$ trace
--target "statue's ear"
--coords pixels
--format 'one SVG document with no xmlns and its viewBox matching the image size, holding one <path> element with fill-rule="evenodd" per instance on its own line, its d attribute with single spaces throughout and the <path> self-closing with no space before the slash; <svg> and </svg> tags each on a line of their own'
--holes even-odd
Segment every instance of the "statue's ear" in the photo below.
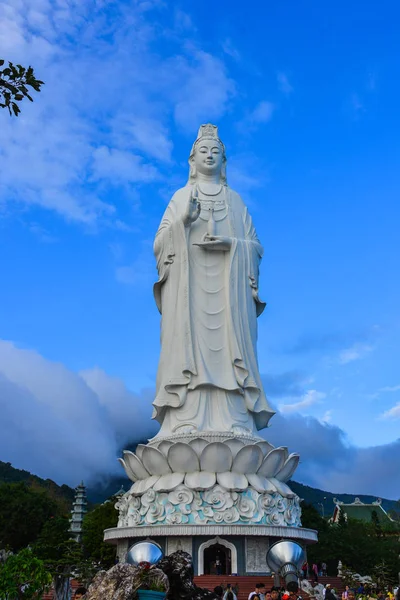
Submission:
<svg viewBox="0 0 400 600">
<path fill-rule="evenodd" d="M 226 166 L 226 160 L 224 160 L 221 167 L 221 173 L 220 175 L 222 184 L 227 184 Z"/>
<path fill-rule="evenodd" d="M 189 173 L 189 183 L 195 183 L 197 174 L 197 171 L 194 160 L 194 156 L 192 155 L 189 159 L 190 170 Z"/>
</svg>

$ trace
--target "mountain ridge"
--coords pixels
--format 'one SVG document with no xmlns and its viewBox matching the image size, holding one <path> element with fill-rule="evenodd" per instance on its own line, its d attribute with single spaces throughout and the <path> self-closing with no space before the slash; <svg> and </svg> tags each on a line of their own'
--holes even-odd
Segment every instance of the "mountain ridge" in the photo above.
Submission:
<svg viewBox="0 0 400 600">
<path fill-rule="evenodd" d="M 74 489 L 65 484 L 60 486 L 50 479 L 43 479 L 25 470 L 13 467 L 11 463 L 0 461 L 0 483 L 10 483 L 25 482 L 28 486 L 44 490 L 54 499 L 71 507 L 75 493 Z M 377 500 L 377 496 L 361 494 L 334 493 L 318 489 L 292 480 L 289 485 L 295 493 L 307 503 L 315 506 L 321 514 L 326 517 L 333 513 L 334 505 L 333 498 L 346 503 L 352 503 L 357 496 L 363 503 L 371 503 Z M 125 477 L 109 477 L 108 482 L 87 485 L 87 496 L 90 503 L 97 504 L 104 502 L 123 487 L 127 491 L 132 483 Z M 382 497 L 382 507 L 387 511 L 394 510 L 399 511 L 397 501 Z"/>
</svg>

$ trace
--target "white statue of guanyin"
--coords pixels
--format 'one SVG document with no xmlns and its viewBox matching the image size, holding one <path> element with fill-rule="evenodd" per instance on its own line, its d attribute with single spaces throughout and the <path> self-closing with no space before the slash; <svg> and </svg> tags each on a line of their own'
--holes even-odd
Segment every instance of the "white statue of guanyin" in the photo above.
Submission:
<svg viewBox="0 0 400 600">
<path fill-rule="evenodd" d="M 274 412 L 269 405 L 264 393 L 257 362 L 257 319 L 266 305 L 258 297 L 259 265 L 263 251 L 248 211 L 240 196 L 228 186 L 226 178 L 226 161 L 225 148 L 214 125 L 207 124 L 201 126 L 189 158 L 190 172 L 188 184 L 175 193 L 166 210 L 155 238 L 154 248 L 159 276 L 154 288 L 155 300 L 162 316 L 160 357 L 153 417 L 160 422 L 161 428 L 156 437 L 170 437 L 176 434 L 194 434 L 213 431 L 258 437 L 257 431 L 265 428 Z"/>
</svg>

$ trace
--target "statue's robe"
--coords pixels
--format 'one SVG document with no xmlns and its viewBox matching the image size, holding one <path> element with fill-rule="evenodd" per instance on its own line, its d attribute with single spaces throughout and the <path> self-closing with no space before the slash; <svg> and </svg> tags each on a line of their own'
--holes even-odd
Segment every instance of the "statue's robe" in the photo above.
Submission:
<svg viewBox="0 0 400 600">
<path fill-rule="evenodd" d="M 246 207 L 238 194 L 225 186 L 219 198 L 225 198 L 225 204 L 216 201 L 214 215 L 214 234 L 232 238 L 232 246 L 228 252 L 206 250 L 196 245 L 207 231 L 208 212 L 206 207 L 214 198 L 200 197 L 202 209 L 199 219 L 186 228 L 182 220 L 193 186 L 188 185 L 175 193 L 166 210 L 155 238 L 154 249 L 157 260 L 159 279 L 154 288 L 155 301 L 162 315 L 161 348 L 153 416 L 162 424 L 158 436 L 198 431 L 228 431 L 254 434 L 265 427 L 273 414 L 264 393 L 257 364 L 257 318 L 266 306 L 258 298 L 258 272 L 263 250 Z"/>
</svg>

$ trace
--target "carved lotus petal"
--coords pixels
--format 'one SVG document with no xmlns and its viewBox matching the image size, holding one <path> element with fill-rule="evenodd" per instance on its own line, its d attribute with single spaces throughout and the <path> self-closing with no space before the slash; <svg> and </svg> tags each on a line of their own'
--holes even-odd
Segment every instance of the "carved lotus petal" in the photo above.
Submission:
<svg viewBox="0 0 400 600">
<path fill-rule="evenodd" d="M 174 445 L 173 442 L 171 442 L 167 440 L 163 440 L 157 447 L 158 450 L 160 451 L 167 457 L 169 448 Z"/>
<path fill-rule="evenodd" d="M 230 471 L 221 473 L 217 473 L 217 482 L 223 487 L 229 490 L 234 490 L 239 491 L 247 489 L 248 485 L 247 478 L 242 474 Z"/>
<path fill-rule="evenodd" d="M 185 485 L 191 489 L 197 490 L 208 489 L 212 488 L 216 482 L 216 474 L 211 472 L 203 471 L 197 471 L 199 472 L 190 473 L 186 475 L 185 480 Z"/>
<path fill-rule="evenodd" d="M 118 458 L 118 460 L 123 467 L 129 479 L 134 482 L 138 479 L 134 473 L 132 471 L 129 466 L 122 458 Z"/>
<path fill-rule="evenodd" d="M 173 490 L 183 482 L 185 477 L 184 473 L 178 473 L 174 472 L 174 473 L 167 474 L 160 477 L 156 483 L 154 484 L 153 489 L 158 492 L 163 492 Z"/>
<path fill-rule="evenodd" d="M 212 442 L 206 446 L 202 452 L 200 459 L 201 470 L 211 472 L 221 472 L 230 471 L 232 464 L 232 454 L 230 448 L 221 442 Z"/>
<path fill-rule="evenodd" d="M 291 498 L 293 498 L 295 495 L 286 483 L 284 483 L 274 478 L 271 478 L 271 483 L 274 485 L 278 492 L 280 494 L 284 497 Z"/>
<path fill-rule="evenodd" d="M 142 495 L 148 490 L 157 482 L 160 477 L 160 476 L 156 475 L 158 476 L 151 476 L 143 480 L 139 480 L 133 485 L 131 489 L 131 493 L 134 495 Z"/>
<path fill-rule="evenodd" d="M 263 462 L 258 471 L 258 474 L 264 476 L 268 478 L 273 477 L 282 467 L 284 463 L 285 459 L 285 455 L 284 448 L 277 448 L 270 451 L 265 457 Z"/>
<path fill-rule="evenodd" d="M 266 456 L 270 451 L 274 449 L 274 445 L 273 447 L 269 442 L 265 441 L 260 441 L 262 442 L 257 442 L 256 445 L 261 449 L 264 456 Z"/>
<path fill-rule="evenodd" d="M 153 475 L 165 475 L 172 472 L 166 458 L 162 453 L 162 452 L 150 446 L 146 446 L 143 450 L 142 458 L 145 468 Z"/>
<path fill-rule="evenodd" d="M 276 489 L 269 479 L 258 474 L 247 474 L 246 476 L 250 485 L 255 488 L 258 492 L 262 493 L 266 492 L 268 493 L 272 493 L 276 492 Z"/>
<path fill-rule="evenodd" d="M 300 457 L 297 453 L 292 453 L 285 462 L 282 468 L 276 473 L 275 478 L 282 482 L 288 481 L 292 476 L 298 465 Z"/>
<path fill-rule="evenodd" d="M 260 493 L 264 493 L 265 491 L 266 482 L 268 481 L 266 478 L 257 474 L 247 474 L 246 477 L 250 486 L 253 487 L 256 491 Z"/>
<path fill-rule="evenodd" d="M 148 477 L 151 473 L 148 472 L 142 463 L 139 459 L 133 452 L 129 451 L 125 451 L 123 452 L 125 463 L 127 463 L 134 474 L 136 479 L 144 479 Z"/>
<path fill-rule="evenodd" d="M 257 472 L 263 461 L 263 455 L 261 449 L 256 445 L 248 445 L 241 448 L 233 460 L 232 471 L 243 474 L 247 475 L 249 473 L 257 473 Z"/>
<path fill-rule="evenodd" d="M 170 466 L 173 472 L 181 472 L 188 473 L 198 471 L 200 470 L 199 458 L 194 450 L 189 444 L 178 442 L 169 449 L 167 458 Z"/>
<path fill-rule="evenodd" d="M 147 446 L 143 444 L 138 444 L 135 450 L 135 453 L 137 457 L 141 460 L 142 460 L 142 457 L 143 451 Z"/>
<path fill-rule="evenodd" d="M 189 442 L 189 444 L 193 449 L 200 458 L 200 456 L 203 450 L 208 444 L 208 442 L 202 438 L 195 438 Z"/>
<path fill-rule="evenodd" d="M 235 438 L 225 440 L 224 444 L 229 447 L 232 453 L 232 456 L 235 457 L 236 455 L 244 446 L 243 442 Z"/>
</svg>

